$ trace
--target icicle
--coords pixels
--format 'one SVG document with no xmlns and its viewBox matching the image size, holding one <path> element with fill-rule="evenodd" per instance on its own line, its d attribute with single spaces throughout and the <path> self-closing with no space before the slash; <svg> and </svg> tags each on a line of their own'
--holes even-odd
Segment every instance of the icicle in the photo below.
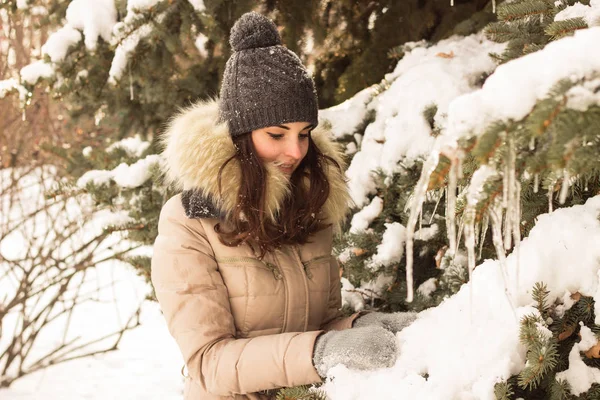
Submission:
<svg viewBox="0 0 600 400">
<path fill-rule="evenodd" d="M 508 250 L 512 247 L 511 239 L 514 219 L 513 214 L 515 206 L 515 197 L 516 173 L 515 168 L 516 160 L 516 155 L 514 143 L 512 139 L 508 139 L 508 158 L 506 162 L 508 173 L 507 186 L 508 184 L 507 193 L 507 200 L 504 236 L 504 241 L 505 249 Z"/>
<path fill-rule="evenodd" d="M 462 219 L 461 217 L 460 223 L 458 229 L 458 235 L 456 240 L 457 246 L 454 250 L 454 254 L 455 253 L 458 251 L 458 247 L 460 243 L 464 226 L 465 222 L 464 215 Z"/>
<path fill-rule="evenodd" d="M 533 136 L 530 140 L 529 146 L 529 150 L 533 151 L 534 149 L 535 151 L 535 139 Z"/>
<path fill-rule="evenodd" d="M 450 0 L 450 4 L 452 8 L 454 5 L 454 0 Z"/>
<path fill-rule="evenodd" d="M 502 242 L 502 235 L 501 218 L 502 208 L 497 206 L 492 208 L 489 213 L 492 224 L 492 235 L 493 243 L 497 253 L 503 280 L 506 298 L 513 312 L 515 319 L 517 319 L 516 311 L 511 299 L 508 289 L 508 278 L 506 268 L 506 256 L 503 243 Z"/>
<path fill-rule="evenodd" d="M 587 175 L 585 178 L 585 185 L 584 189 L 586 192 L 589 191 L 588 182 L 589 184 L 589 178 Z"/>
<path fill-rule="evenodd" d="M 27 120 L 26 113 L 26 109 L 24 106 L 22 109 L 22 122 L 25 122 Z"/>
<path fill-rule="evenodd" d="M 475 231 L 474 227 L 475 213 L 475 209 L 471 209 L 464 212 L 468 215 L 464 216 L 463 220 L 466 220 L 464 226 L 465 241 L 465 245 L 467 250 L 468 264 L 469 282 L 470 304 L 471 316 L 472 318 L 473 300 L 473 283 L 472 274 L 475 267 Z"/>
<path fill-rule="evenodd" d="M 457 248 L 455 216 L 457 183 L 457 161 L 454 157 L 451 164 L 448 178 L 447 207 L 446 220 L 450 254 L 455 254 Z"/>
<path fill-rule="evenodd" d="M 489 220 L 489 211 L 484 214 L 483 220 L 481 226 L 481 234 L 479 244 L 479 248 L 478 255 L 477 259 L 480 260 L 482 256 L 482 252 L 483 246 L 489 225 L 490 221 Z"/>
<path fill-rule="evenodd" d="M 540 23 L 543 24 L 544 22 L 544 14 L 542 14 L 544 13 L 540 14 Z"/>
<path fill-rule="evenodd" d="M 406 236 L 406 260 L 407 302 L 412 302 L 414 297 L 413 282 L 413 239 L 415 226 L 418 218 L 422 210 L 422 205 L 425 199 L 430 178 L 438 164 L 439 160 L 439 152 L 432 152 L 424 164 L 420 177 L 415 187 L 410 209 L 410 214 L 407 225 Z"/>
<path fill-rule="evenodd" d="M 493 10 L 492 10 L 495 15 L 496 11 L 496 0 L 492 0 L 492 4 Z"/>
<path fill-rule="evenodd" d="M 548 189 L 548 211 L 550 214 L 553 210 L 553 206 L 552 202 L 553 192 L 554 185 L 552 184 Z"/>
<path fill-rule="evenodd" d="M 432 222 L 440 202 L 442 198 L 444 193 L 444 189 L 440 189 L 440 194 L 437 200 L 436 204 L 432 213 L 429 221 L 428 223 L 430 226 Z"/>
<path fill-rule="evenodd" d="M 561 205 L 565 203 L 568 193 L 570 177 L 569 173 L 567 169 L 564 169 L 563 182 L 561 186 L 561 190 L 559 198 L 559 202 Z"/>
<path fill-rule="evenodd" d="M 421 239 L 422 235 L 422 225 L 423 215 L 422 208 L 419 214 L 419 237 L 416 239 Z"/>
<path fill-rule="evenodd" d="M 503 181 L 502 208 L 506 208 L 508 204 L 508 182 L 509 174 L 508 167 L 509 169 L 508 162 L 505 162 L 504 168 Z"/>
<path fill-rule="evenodd" d="M 539 187 L 539 174 L 534 174 L 534 193 L 538 193 Z"/>
<path fill-rule="evenodd" d="M 129 82 L 130 96 L 130 100 L 133 101 L 134 99 L 134 93 L 132 76 L 131 72 L 131 68 L 130 64 L 128 69 L 129 73 Z"/>
<path fill-rule="evenodd" d="M 520 247 L 521 235 L 520 231 L 521 221 L 521 186 L 519 182 L 515 182 L 515 193 L 513 219 L 512 228 L 513 226 L 513 238 L 515 245 L 514 251 L 513 253 L 516 257 L 516 265 L 515 288 L 515 293 L 518 293 L 519 285 L 520 261 Z"/>
</svg>

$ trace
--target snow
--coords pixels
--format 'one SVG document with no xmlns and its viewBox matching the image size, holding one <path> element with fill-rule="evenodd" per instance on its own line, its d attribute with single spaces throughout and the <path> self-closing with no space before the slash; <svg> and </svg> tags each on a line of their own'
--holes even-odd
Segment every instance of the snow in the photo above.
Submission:
<svg viewBox="0 0 600 400">
<path fill-rule="evenodd" d="M 580 79 L 600 69 L 600 52 L 590 52 L 589 48 L 594 48 L 600 40 L 600 26 L 588 29 L 576 31 L 574 35 L 549 43 L 543 50 L 532 53 L 499 66 L 496 70 L 485 82 L 482 88 L 472 93 L 461 96 L 451 102 L 448 109 L 448 129 L 446 133 L 449 138 L 456 138 L 464 136 L 480 134 L 494 121 L 521 120 L 529 113 L 537 101 L 545 97 L 552 86 L 560 80 L 566 78 Z"/>
<path fill-rule="evenodd" d="M 581 339 L 580 343 L 575 343 L 569 354 L 569 367 L 566 371 L 561 372 L 556 375 L 557 380 L 562 379 L 567 381 L 571 387 L 571 393 L 577 396 L 589 390 L 593 383 L 600 383 L 600 370 L 586 365 L 579 354 L 588 350 L 598 342 L 597 338 L 589 328 L 580 323 L 582 326 L 580 331 Z"/>
<path fill-rule="evenodd" d="M 57 31 L 50 35 L 50 36 L 46 42 L 42 47 L 42 54 L 49 56 L 52 62 L 59 63 L 64 60 L 70 47 L 76 44 L 81 40 L 82 36 L 81 32 L 69 25 L 66 25 Z"/>
<path fill-rule="evenodd" d="M 433 292 L 437 289 L 437 279 L 435 278 L 430 278 L 424 282 L 417 288 L 417 292 L 423 296 L 427 298 L 429 298 Z"/>
<path fill-rule="evenodd" d="M 153 154 L 139 160 L 133 164 L 129 165 L 123 162 L 111 171 L 103 170 L 92 170 L 87 172 L 77 180 L 77 185 L 84 189 L 88 183 L 93 182 L 94 185 L 99 185 L 108 184 L 112 179 L 120 186 L 124 188 L 134 188 L 143 185 L 151 176 L 150 168 L 159 163 L 160 163 L 160 155 Z"/>
<path fill-rule="evenodd" d="M 201 33 L 196 37 L 195 43 L 194 41 L 196 47 L 203 58 L 205 58 L 209 55 L 205 47 L 208 40 L 208 37 Z"/>
<path fill-rule="evenodd" d="M 560 209 L 540 216 L 536 225 L 520 245 L 519 263 L 528 267 L 520 270 L 518 291 L 515 286 L 517 260 L 514 252 L 507 257 L 506 266 L 510 280 L 507 285 L 515 308 L 514 312 L 506 298 L 500 262 L 495 260 L 486 260 L 475 269 L 471 285 L 463 285 L 459 292 L 436 307 L 422 312 L 416 322 L 398 334 L 400 354 L 395 367 L 386 370 L 367 372 L 352 371 L 339 365 L 328 372 L 333 379 L 324 386 L 331 400 L 357 400 L 377 398 L 425 398 L 429 400 L 463 399 L 494 400 L 493 388 L 495 383 L 520 372 L 525 362 L 525 349 L 519 342 L 519 317 L 536 312 L 530 291 L 536 281 L 544 281 L 550 290 L 549 301 L 553 302 L 567 291 L 595 297 L 597 304 L 600 299 L 599 269 L 600 247 L 596 245 L 600 240 L 600 196 L 596 196 L 583 205 Z M 425 373 L 429 374 L 427 380 L 421 376 Z"/>
<path fill-rule="evenodd" d="M 11 78 L 9 79 L 0 81 L 0 99 L 4 98 L 6 95 L 14 90 L 18 91 L 21 103 L 25 101 L 29 92 L 26 88 L 19 83 L 15 78 Z"/>
<path fill-rule="evenodd" d="M 332 126 L 331 130 L 336 138 L 340 138 L 348 135 L 352 135 L 357 127 L 363 122 L 367 114 L 367 110 L 366 106 L 376 92 L 376 84 L 371 87 L 364 89 L 349 99 L 337 105 L 327 109 L 319 111 L 319 117 L 323 122 L 328 121 Z"/>
<path fill-rule="evenodd" d="M 102 37 L 107 43 L 111 41 L 112 30 L 117 20 L 117 12 L 115 7 L 114 0 L 73 0 L 69 5 L 66 12 L 66 16 L 67 24 L 82 31 L 84 36 L 84 42 L 87 49 L 92 51 L 96 49 L 98 37 Z"/>
<path fill-rule="evenodd" d="M 584 112 L 591 106 L 600 104 L 600 79 L 594 79 L 596 80 L 585 81 L 582 85 L 574 86 L 566 93 L 567 101 L 567 107 L 576 110 Z"/>
<path fill-rule="evenodd" d="M 377 196 L 375 196 L 367 207 L 365 207 L 360 211 L 354 214 L 351 222 L 350 233 L 356 233 L 366 230 L 371 222 L 380 214 L 383 209 L 383 200 Z"/>
<path fill-rule="evenodd" d="M 591 0 L 588 6 L 580 3 L 576 3 L 572 5 L 567 7 L 555 16 L 554 21 L 560 21 L 575 18 L 583 18 L 589 27 L 595 26 L 600 24 L 600 0 Z"/>
<path fill-rule="evenodd" d="M 406 237 L 406 228 L 401 224 L 397 222 L 386 223 L 381 243 L 377 247 L 376 253 L 372 256 L 371 263 L 372 265 L 377 266 L 381 265 L 386 266 L 399 262 L 402 258 L 404 251 L 404 245 Z"/>
<path fill-rule="evenodd" d="M 367 126 L 360 150 L 355 154 L 347 172 L 351 197 L 358 207 L 363 207 L 368 202 L 368 196 L 376 191 L 371 174 L 380 167 L 387 175 L 400 171 L 398 164 L 401 160 L 408 165 L 428 154 L 432 148 L 434 139 L 431 135 L 431 127 L 423 116 L 423 110 L 432 104 L 437 105 L 438 109 L 435 119 L 436 125 L 443 129 L 446 125 L 446 115 L 450 102 L 458 96 L 475 90 L 477 82 L 483 74 L 492 72 L 496 66 L 488 53 L 501 51 L 505 45 L 488 41 L 481 33 L 465 37 L 452 37 L 426 49 L 421 41 L 408 46 L 409 50 L 386 80 L 390 87 L 373 98 L 362 112 L 360 122 L 367 110 L 374 110 L 376 114 L 375 121 Z M 352 129 L 358 125 L 358 118 L 343 124 L 339 122 L 349 118 L 348 114 L 341 117 L 334 115 L 334 133 L 338 136 L 352 133 Z M 352 115 L 359 114 L 360 104 L 365 101 L 361 99 L 353 102 L 347 100 L 349 109 L 351 104 Z M 364 93 L 366 100 L 370 93 Z"/>
<path fill-rule="evenodd" d="M 144 151 L 146 151 L 150 145 L 150 142 L 146 141 L 143 141 L 139 135 L 134 136 L 126 138 L 112 144 L 106 148 L 106 152 L 110 152 L 118 148 L 125 150 L 131 157 L 140 157 Z"/>
<path fill-rule="evenodd" d="M 365 303 L 363 298 L 359 293 L 355 291 L 355 287 L 349 282 L 347 278 L 341 278 L 342 288 L 342 307 L 349 307 L 355 311 L 362 311 L 365 307 Z"/>
<path fill-rule="evenodd" d="M 44 78 L 49 78 L 53 76 L 55 72 L 53 67 L 41 60 L 29 64 L 21 69 L 20 74 L 22 82 L 25 82 L 30 85 L 35 85 L 39 79 Z"/>
<path fill-rule="evenodd" d="M 189 2 L 197 12 L 204 12 L 206 7 L 205 8 L 204 1 L 202 0 L 189 0 Z"/>
<path fill-rule="evenodd" d="M 148 36 L 152 31 L 152 26 L 149 24 L 144 24 L 132 33 L 122 40 L 115 51 L 115 54 L 110 69 L 108 82 L 111 84 L 116 85 L 121 78 L 127 66 L 129 56 L 136 48 L 140 40 Z M 120 30 L 124 29 L 122 25 L 117 24 L 114 30 Z M 127 14 L 126 20 L 131 15 Z M 112 41 L 116 43 L 116 39 Z"/>
<path fill-rule="evenodd" d="M 73 0 L 69 5 L 66 12 L 66 24 L 57 31 L 53 33 L 42 47 L 42 53 L 49 56 L 53 63 L 58 63 L 63 61 L 67 54 L 70 47 L 78 43 L 83 37 L 86 48 L 91 51 L 95 50 L 97 45 L 98 37 L 102 37 L 106 42 L 110 42 L 113 28 L 116 22 L 117 14 L 113 0 Z"/>
</svg>

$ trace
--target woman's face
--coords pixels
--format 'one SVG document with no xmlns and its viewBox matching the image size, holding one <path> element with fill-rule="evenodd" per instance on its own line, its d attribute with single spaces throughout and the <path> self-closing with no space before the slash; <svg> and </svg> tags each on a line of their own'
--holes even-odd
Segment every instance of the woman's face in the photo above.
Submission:
<svg viewBox="0 0 600 400">
<path fill-rule="evenodd" d="M 272 163 L 288 176 L 290 176 L 298 166 L 307 153 L 309 142 L 309 133 L 312 127 L 311 123 L 303 122 L 292 122 L 279 125 L 267 127 L 252 131 L 251 136 L 254 147 L 260 159 L 265 163 Z"/>
</svg>

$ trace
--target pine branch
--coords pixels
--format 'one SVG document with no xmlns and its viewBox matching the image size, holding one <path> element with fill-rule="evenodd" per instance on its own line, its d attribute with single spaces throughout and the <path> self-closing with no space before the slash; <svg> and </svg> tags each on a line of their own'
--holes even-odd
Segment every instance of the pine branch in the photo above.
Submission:
<svg viewBox="0 0 600 400">
<path fill-rule="evenodd" d="M 585 29 L 589 27 L 583 18 L 578 17 L 566 20 L 559 21 L 555 21 L 550 24 L 546 27 L 545 32 L 552 40 L 556 40 L 561 38 L 565 36 L 573 34 L 576 30 Z"/>
</svg>

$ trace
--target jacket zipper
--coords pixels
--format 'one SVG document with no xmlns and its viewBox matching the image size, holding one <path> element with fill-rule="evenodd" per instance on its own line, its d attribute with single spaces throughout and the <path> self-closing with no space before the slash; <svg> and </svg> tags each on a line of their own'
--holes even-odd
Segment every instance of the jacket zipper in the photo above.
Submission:
<svg viewBox="0 0 600 400">
<path fill-rule="evenodd" d="M 272 272 L 276 280 L 282 280 L 282 274 L 278 267 L 275 264 L 250 257 L 224 257 L 222 258 L 217 258 L 217 262 L 226 263 L 234 263 L 238 262 L 249 263 L 255 263 L 257 262 L 261 264 Z"/>
</svg>

